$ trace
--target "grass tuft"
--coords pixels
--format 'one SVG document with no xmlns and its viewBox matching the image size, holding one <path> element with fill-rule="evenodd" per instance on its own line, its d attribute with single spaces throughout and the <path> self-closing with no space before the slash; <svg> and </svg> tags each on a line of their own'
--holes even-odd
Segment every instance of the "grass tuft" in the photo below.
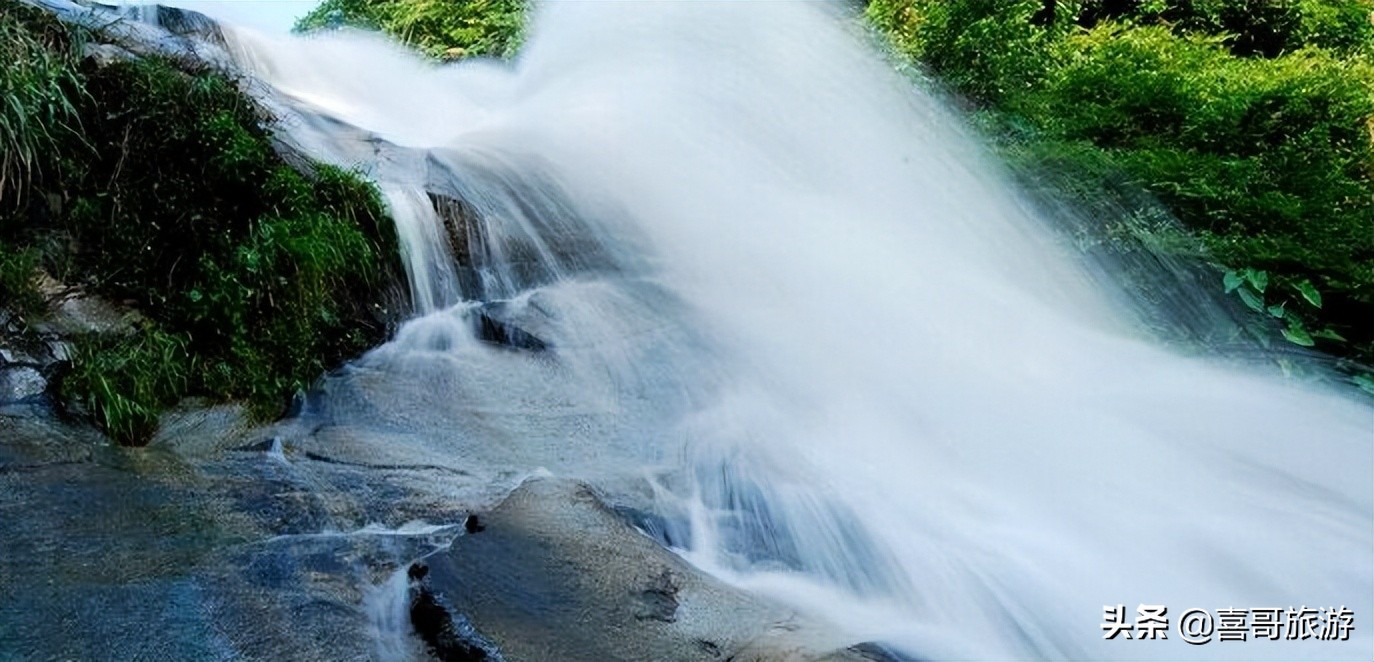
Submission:
<svg viewBox="0 0 1374 662">
<path fill-rule="evenodd" d="M 61 138 L 78 133 L 77 104 L 81 89 L 74 65 L 74 35 L 45 12 L 8 2 L 0 13 L 0 98 L 0 205 L 17 206 L 31 180 L 42 175 L 48 154 L 53 151 Z"/>
</svg>

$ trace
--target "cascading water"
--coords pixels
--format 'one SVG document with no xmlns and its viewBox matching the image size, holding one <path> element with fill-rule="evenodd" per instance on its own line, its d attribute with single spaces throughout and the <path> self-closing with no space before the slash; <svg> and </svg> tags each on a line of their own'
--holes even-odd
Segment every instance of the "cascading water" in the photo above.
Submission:
<svg viewBox="0 0 1374 662">
<path fill-rule="evenodd" d="M 315 157 L 365 167 L 377 179 L 397 220 L 419 316 L 360 363 L 371 383 L 386 383 L 409 408 L 403 424 L 429 440 L 429 452 L 462 452 L 473 465 L 526 471 L 541 467 L 643 498 L 660 516 L 653 531 L 701 567 L 740 585 L 773 595 L 905 654 L 934 657 L 1363 657 L 1370 652 L 1374 596 L 1374 410 L 1347 395 L 1289 383 L 1205 358 L 1185 357 L 1145 337 L 1119 289 L 1065 248 L 933 96 L 894 75 L 835 10 L 799 3 L 552 3 L 540 8 L 518 62 L 432 66 L 374 36 L 335 33 L 308 40 L 230 32 L 231 49 L 297 116 L 284 126 L 292 139 Z M 1359 618 L 1352 640 L 1185 644 L 1102 639 L 1103 605 L 1187 608 L 1346 606 Z"/>
</svg>

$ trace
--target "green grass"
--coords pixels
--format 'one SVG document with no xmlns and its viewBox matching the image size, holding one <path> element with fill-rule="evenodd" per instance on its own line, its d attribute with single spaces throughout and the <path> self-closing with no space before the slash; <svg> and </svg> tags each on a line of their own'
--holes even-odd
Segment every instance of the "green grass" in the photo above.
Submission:
<svg viewBox="0 0 1374 662">
<path fill-rule="evenodd" d="M 79 80 L 74 68 L 72 43 L 73 35 L 44 12 L 9 2 L 0 13 L 0 81 L 0 189 L 0 206 L 13 208 L 26 191 L 31 180 L 42 176 L 47 153 L 51 152 L 60 138 L 75 133 L 78 119 L 74 98 L 80 94 Z"/>
<path fill-rule="evenodd" d="M 328 370 L 382 341 L 394 316 L 386 304 L 401 272 L 394 231 L 375 188 L 355 173 L 316 163 L 307 176 L 289 167 L 273 150 L 264 113 L 219 72 L 154 58 L 99 66 L 73 58 L 74 41 L 49 24 L 57 38 L 35 38 L 32 26 L 14 28 L 40 46 L 30 57 L 67 67 L 59 78 L 69 106 L 62 114 L 44 111 L 45 96 L 19 98 L 26 116 L 38 118 L 19 139 L 42 145 L 26 168 L 43 174 L 24 181 L 28 194 L 0 214 L 0 296 L 19 297 L 38 266 L 68 283 L 139 310 L 148 320 L 134 336 L 90 336 L 79 340 L 72 367 L 59 386 L 64 399 L 83 403 L 100 426 L 122 444 L 142 444 L 153 435 L 160 413 L 188 395 L 243 402 L 262 419 L 279 414 L 290 396 Z M 0 0 L 0 22 L 22 7 L 10 0 Z M 37 66 L 22 62 L 5 66 L 9 70 Z M 16 299 L 6 307 L 42 303 Z"/>
<path fill-rule="evenodd" d="M 75 346 L 72 367 L 61 383 L 61 391 L 66 398 L 80 402 L 89 410 L 95 422 L 113 438 L 127 444 L 138 444 L 150 439 L 157 430 L 161 411 L 174 405 L 192 389 L 198 364 L 188 338 L 163 331 L 156 326 L 149 326 L 130 336 L 91 335 L 79 338 Z"/>
</svg>

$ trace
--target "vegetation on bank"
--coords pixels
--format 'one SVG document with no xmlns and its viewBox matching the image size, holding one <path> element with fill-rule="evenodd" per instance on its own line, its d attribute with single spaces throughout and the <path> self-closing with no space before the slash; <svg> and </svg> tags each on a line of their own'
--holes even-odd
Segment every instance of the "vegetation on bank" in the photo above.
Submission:
<svg viewBox="0 0 1374 662">
<path fill-rule="evenodd" d="M 272 147 L 261 110 L 220 72 L 154 58 L 117 61 L 101 65 L 80 56 L 86 36 L 15 0 L 0 0 L 0 46 L 6 58 L 0 70 L 6 98 L 0 117 L 5 179 L 0 194 L 0 301 L 13 312 L 41 318 L 42 299 L 34 289 L 38 271 L 142 312 L 142 328 L 132 334 L 93 334 L 77 340 L 71 368 L 59 384 L 64 401 L 84 403 L 101 426 L 121 444 L 145 443 L 155 431 L 159 414 L 188 395 L 247 402 L 258 416 L 277 415 L 290 396 L 326 371 L 384 339 L 390 314 L 383 306 L 400 271 L 394 233 L 375 189 L 355 174 L 320 164 L 307 177 L 285 163 Z"/>
<path fill-rule="evenodd" d="M 527 3 L 522 0 L 408 0 L 401 2 L 390 0 L 326 0 L 298 22 L 296 29 L 303 32 L 345 26 L 382 31 L 432 56 L 444 59 L 454 59 L 466 56 L 510 57 L 514 54 L 522 39 Z"/>
<path fill-rule="evenodd" d="M 1018 171 L 1051 178 L 1087 206 L 1109 204 L 1118 216 L 1147 215 L 1152 201 L 1132 198 L 1127 189 L 1147 190 L 1202 241 L 1207 257 L 1226 272 L 1214 286 L 1258 314 L 1277 318 L 1283 339 L 1369 362 L 1374 355 L 1374 195 L 1374 0 L 1078 0 L 873 0 L 866 15 L 905 54 L 921 62 L 970 105 Z"/>
</svg>

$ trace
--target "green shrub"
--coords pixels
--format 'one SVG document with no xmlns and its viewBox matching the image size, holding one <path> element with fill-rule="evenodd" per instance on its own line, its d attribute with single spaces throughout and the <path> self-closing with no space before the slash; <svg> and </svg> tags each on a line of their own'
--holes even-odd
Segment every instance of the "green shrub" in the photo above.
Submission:
<svg viewBox="0 0 1374 662">
<path fill-rule="evenodd" d="M 980 103 L 994 104 L 1034 89 L 1043 82 L 1054 38 L 1062 29 L 1045 27 L 1045 20 L 1036 18 L 1045 10 L 1040 0 L 988 0 L 947 2 L 943 0 L 878 0 L 868 5 L 867 16 L 874 25 L 889 35 L 899 50 L 926 65 L 946 83 L 962 94 Z"/>
<path fill-rule="evenodd" d="M 1242 298 L 1244 305 L 1282 319 L 1288 340 L 1367 360 L 1374 359 L 1374 330 L 1364 321 L 1374 316 L 1374 73 L 1368 55 L 1374 32 L 1371 0 L 1232 2 L 1135 1 L 1101 2 L 875 0 L 866 14 L 905 54 L 923 61 L 958 93 L 974 101 L 1004 153 L 1021 172 L 1049 173 L 1074 202 L 1095 207 L 1103 223 L 1144 213 L 1150 204 L 1127 192 L 1132 188 L 1152 194 L 1200 238 L 1210 260 L 1233 273 L 1263 273 L 1271 281 L 1259 307 Z M 1150 243 L 1168 247 L 1190 246 L 1171 237 Z M 1307 292 L 1316 292 L 1322 303 L 1314 306 Z M 1226 288 L 1234 297 L 1247 290 Z"/>
<path fill-rule="evenodd" d="M 435 57 L 449 59 L 470 56 L 512 57 L 522 40 L 527 3 L 522 0 L 326 0 L 297 23 L 296 30 L 304 32 L 333 27 L 349 26 L 382 31 Z"/>
<path fill-rule="evenodd" d="M 1218 36 L 1234 55 L 1274 57 L 1309 45 L 1348 54 L 1368 49 L 1374 39 L 1374 27 L 1369 20 L 1374 4 L 1367 0 L 1121 0 L 1103 2 L 1082 2 L 1076 21 L 1084 27 L 1092 27 L 1102 20 L 1130 21 L 1140 25 L 1153 24 L 1162 25 L 1181 35 L 1196 34 Z"/>
</svg>

